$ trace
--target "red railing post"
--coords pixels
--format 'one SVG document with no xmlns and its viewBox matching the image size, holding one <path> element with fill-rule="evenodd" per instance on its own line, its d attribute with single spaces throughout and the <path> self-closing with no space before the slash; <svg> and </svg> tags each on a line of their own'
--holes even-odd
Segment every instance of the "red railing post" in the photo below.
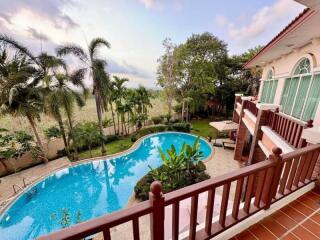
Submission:
<svg viewBox="0 0 320 240">
<path fill-rule="evenodd" d="M 265 209 L 268 209 L 270 206 L 274 197 L 276 196 L 278 186 L 280 181 L 282 169 L 282 156 L 281 158 L 282 151 L 280 148 L 276 147 L 272 149 L 272 153 L 268 159 L 274 163 L 274 167 L 270 168 L 267 174 L 266 183 L 265 181 L 266 186 L 266 190 L 264 198 L 265 198 Z"/>
<path fill-rule="evenodd" d="M 164 240 L 164 199 L 162 191 L 162 186 L 160 182 L 156 181 L 151 184 L 150 189 L 149 196 L 149 200 L 153 209 L 151 214 L 150 215 L 150 224 L 151 240 Z"/>
</svg>

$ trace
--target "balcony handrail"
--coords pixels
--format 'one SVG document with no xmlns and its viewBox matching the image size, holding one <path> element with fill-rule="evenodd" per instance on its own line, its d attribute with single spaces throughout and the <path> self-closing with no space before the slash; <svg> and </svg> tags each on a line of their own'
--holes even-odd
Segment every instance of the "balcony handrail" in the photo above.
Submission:
<svg viewBox="0 0 320 240">
<path fill-rule="evenodd" d="M 73 239 L 77 239 L 92 235 L 99 232 L 103 232 L 104 239 L 111 240 L 110 228 L 114 227 L 126 222 L 132 221 L 132 227 L 134 239 L 139 239 L 139 217 L 150 214 L 150 231 L 152 240 L 164 240 L 164 210 L 165 206 L 172 205 L 172 239 L 177 240 L 179 236 L 179 202 L 185 199 L 191 198 L 191 207 L 189 233 L 189 239 L 206 239 L 215 236 L 248 217 L 263 209 L 269 208 L 272 203 L 290 194 L 296 190 L 306 185 L 312 181 L 312 176 L 320 151 L 320 144 L 316 144 L 300 149 L 293 152 L 281 155 L 282 151 L 278 148 L 273 149 L 273 154 L 266 160 L 196 184 L 163 195 L 160 183 L 154 182 L 151 186 L 149 200 L 119 211 L 69 227 L 39 238 L 40 240 Z M 205 227 L 197 232 L 197 218 L 199 194 L 208 192 L 206 212 Z M 213 215 L 215 196 L 215 192 L 218 187 L 223 187 L 223 191 L 219 213 L 219 221 L 213 222 Z M 227 210 L 230 194 L 230 188 L 232 183 L 236 183 L 236 186 L 232 208 L 232 213 L 228 215 Z M 247 184 L 244 185 L 245 179 L 248 179 Z M 245 203 L 240 205 L 241 200 Z"/>
</svg>

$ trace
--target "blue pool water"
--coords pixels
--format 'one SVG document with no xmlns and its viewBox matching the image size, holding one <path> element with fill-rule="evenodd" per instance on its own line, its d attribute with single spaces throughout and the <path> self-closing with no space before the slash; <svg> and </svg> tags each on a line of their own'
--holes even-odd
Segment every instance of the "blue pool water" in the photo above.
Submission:
<svg viewBox="0 0 320 240">
<path fill-rule="evenodd" d="M 116 211 L 126 206 L 129 199 L 133 192 L 134 187 L 137 181 L 150 170 L 148 166 L 155 168 L 162 164 L 158 148 L 167 149 L 173 144 L 179 151 L 183 143 L 192 144 L 197 137 L 189 134 L 179 133 L 158 133 L 145 138 L 138 147 L 134 150 L 121 156 L 105 160 L 99 160 L 82 164 L 61 170 L 35 185 L 17 199 L 0 217 L 0 240 L 16 240 L 33 239 L 40 236 L 62 228 L 67 223 L 74 224 L 78 222 L 88 220 L 109 213 Z M 205 159 L 211 154 L 211 148 L 207 142 L 201 139 L 200 142 L 200 147 Z M 62 221 L 68 215 L 70 220 Z"/>
</svg>

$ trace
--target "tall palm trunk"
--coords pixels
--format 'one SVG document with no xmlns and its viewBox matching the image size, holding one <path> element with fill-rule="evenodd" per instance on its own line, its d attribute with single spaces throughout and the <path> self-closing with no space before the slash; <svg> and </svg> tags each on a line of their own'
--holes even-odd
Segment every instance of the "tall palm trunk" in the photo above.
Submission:
<svg viewBox="0 0 320 240">
<path fill-rule="evenodd" d="M 114 134 L 116 134 L 116 126 L 114 112 L 113 107 L 111 102 L 110 105 L 112 115 L 113 123 L 114 130 Z"/>
<path fill-rule="evenodd" d="M 37 142 L 37 144 L 41 149 L 44 152 L 43 144 L 42 143 L 36 127 L 36 124 L 32 116 L 28 114 L 27 115 L 27 119 L 28 119 L 31 126 Z M 46 163 L 48 162 L 48 160 L 46 156 L 43 158 L 43 162 Z"/>
<path fill-rule="evenodd" d="M 118 111 L 117 114 L 117 119 L 118 131 L 118 135 L 120 132 L 120 117 Z"/>
<path fill-rule="evenodd" d="M 68 148 L 68 144 L 66 136 L 64 127 L 63 122 L 61 118 L 60 117 L 57 121 L 60 129 L 64 144 L 65 148 Z"/>
<path fill-rule="evenodd" d="M 98 92 L 99 91 L 95 91 L 95 98 L 97 114 L 99 126 L 99 128 L 101 139 L 101 151 L 102 155 L 105 155 L 106 153 L 106 151 L 104 143 L 104 135 L 103 130 L 102 117 L 101 100 L 100 96 Z"/>
<path fill-rule="evenodd" d="M 65 148 L 66 151 L 68 156 L 70 155 L 69 149 L 69 145 L 67 139 L 64 126 L 61 117 L 58 121 L 58 123 L 62 136 Z"/>
<path fill-rule="evenodd" d="M 69 125 L 71 139 L 73 140 L 73 144 L 75 144 L 75 149 L 74 147 L 75 155 L 74 157 L 76 161 L 78 157 L 78 149 L 74 141 L 75 141 L 74 134 L 74 132 L 72 120 L 71 116 L 69 112 L 67 112 L 68 123 Z"/>
</svg>

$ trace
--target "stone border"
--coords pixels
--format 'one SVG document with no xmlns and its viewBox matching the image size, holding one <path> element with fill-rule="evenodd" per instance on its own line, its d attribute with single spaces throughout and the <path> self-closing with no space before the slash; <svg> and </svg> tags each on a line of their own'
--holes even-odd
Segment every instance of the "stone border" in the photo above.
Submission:
<svg viewBox="0 0 320 240">
<path fill-rule="evenodd" d="M 108 160 L 112 160 L 116 157 L 125 155 L 130 153 L 134 151 L 141 145 L 142 141 L 151 136 L 155 135 L 171 133 L 176 133 L 188 135 L 195 137 L 199 137 L 208 144 L 211 150 L 211 154 L 205 159 L 201 161 L 206 162 L 213 158 L 214 152 L 214 150 L 212 146 L 204 137 L 189 133 L 173 131 L 163 131 L 165 132 L 160 132 L 148 134 L 140 138 L 128 149 L 118 153 L 103 156 L 92 158 L 82 160 L 75 162 L 76 163 L 71 162 L 71 166 L 65 166 L 59 169 L 58 169 L 47 175 L 45 175 L 36 180 L 14 196 L 10 199 L 8 199 L 8 202 L 4 204 L 3 208 L 0 211 L 0 216 L 6 212 L 23 194 L 42 181 L 49 177 L 54 175 L 58 172 L 64 169 L 76 167 L 82 164 L 85 164 L 89 162 Z"/>
</svg>

